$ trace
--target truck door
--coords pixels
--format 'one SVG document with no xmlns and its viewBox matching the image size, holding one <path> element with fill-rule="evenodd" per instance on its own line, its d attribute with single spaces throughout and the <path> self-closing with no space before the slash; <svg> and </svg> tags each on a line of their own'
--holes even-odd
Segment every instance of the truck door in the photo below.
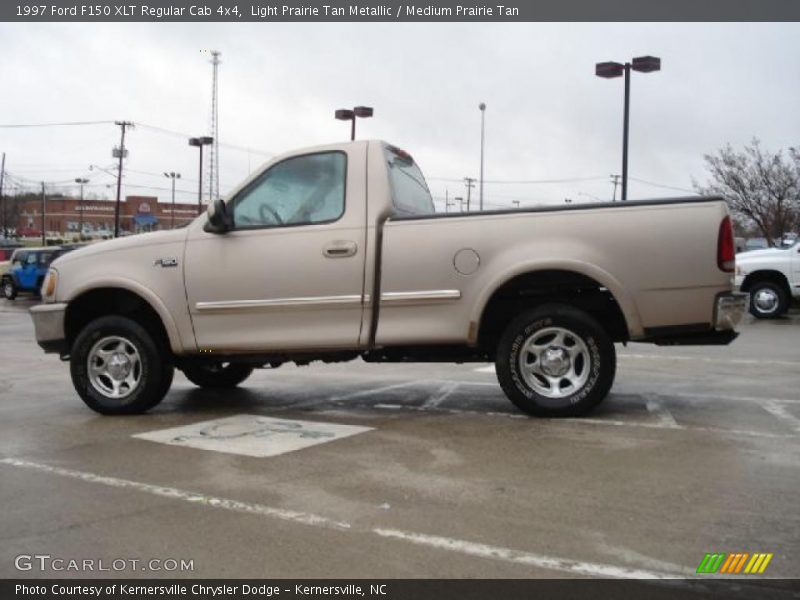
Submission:
<svg viewBox="0 0 800 600">
<path fill-rule="evenodd" d="M 198 225 L 188 233 L 185 261 L 186 293 L 198 347 L 201 352 L 272 351 L 305 349 L 313 350 L 357 347 L 362 319 L 366 229 L 365 224 L 366 198 L 366 143 L 349 146 L 347 152 L 336 149 L 292 156 L 274 163 L 226 202 L 228 212 L 232 215 L 233 229 L 223 234 L 207 233 Z"/>
</svg>

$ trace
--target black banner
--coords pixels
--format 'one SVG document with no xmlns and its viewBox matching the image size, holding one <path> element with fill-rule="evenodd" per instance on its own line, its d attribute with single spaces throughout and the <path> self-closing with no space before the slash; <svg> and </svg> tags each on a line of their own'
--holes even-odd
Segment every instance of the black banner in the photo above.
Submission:
<svg viewBox="0 0 800 600">
<path fill-rule="evenodd" d="M 768 21 L 800 21 L 800 2 L 793 0 L 566 0 L 498 0 L 488 3 L 446 0 L 321 0 L 175 0 L 168 2 L 156 0 L 147 3 L 102 0 L 78 1 L 12 0 L 0 3 L 0 21 L 49 22 L 315 22 L 547 22 L 569 21 L 574 22 L 696 21 L 701 22 Z"/>
<path fill-rule="evenodd" d="M 0 595 L 3 599 L 72 600 L 95 598 L 118 600 L 138 598 L 175 598 L 181 600 L 197 598 L 223 600 L 282 598 L 288 600 L 333 598 L 343 600 L 470 600 L 496 599 L 509 600 L 585 599 L 600 600 L 623 599 L 671 600 L 731 599 L 790 599 L 800 597 L 800 586 L 796 580 L 712 579 L 687 580 L 642 581 L 620 580 L 304 580 L 86 580 L 5 580 L 0 583 Z"/>
</svg>

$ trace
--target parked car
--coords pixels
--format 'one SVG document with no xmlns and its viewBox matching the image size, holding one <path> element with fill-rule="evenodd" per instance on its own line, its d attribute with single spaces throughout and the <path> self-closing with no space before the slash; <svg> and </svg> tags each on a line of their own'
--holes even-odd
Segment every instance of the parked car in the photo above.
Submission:
<svg viewBox="0 0 800 600">
<path fill-rule="evenodd" d="M 276 158 L 233 191 L 228 201 L 219 200 L 185 229 L 149 233 L 98 243 L 55 260 L 43 285 L 43 304 L 30 309 L 40 347 L 69 360 L 74 389 L 89 407 L 103 414 L 141 413 L 157 405 L 169 389 L 175 367 L 200 387 L 224 388 L 239 385 L 256 367 L 363 359 L 368 362 L 494 362 L 501 387 L 517 408 L 534 415 L 559 417 L 584 414 L 602 401 L 612 386 L 616 368 L 615 342 L 639 341 L 660 344 L 728 344 L 737 336 L 734 327 L 746 310 L 747 294 L 733 294 L 734 240 L 726 203 L 718 197 L 565 205 L 474 213 L 437 213 L 422 172 L 408 153 L 380 141 L 358 141 L 303 150 Z"/>
<path fill-rule="evenodd" d="M 769 244 L 766 238 L 751 238 L 746 240 L 745 245 L 745 251 L 749 251 L 756 250 L 765 249 L 769 248 Z"/>
<path fill-rule="evenodd" d="M 2 275 L 2 288 L 4 297 L 9 300 L 15 299 L 19 292 L 26 292 L 38 295 L 50 264 L 57 257 L 70 250 L 69 248 L 57 247 L 44 247 L 42 248 L 18 248 L 12 254 L 8 271 Z"/>
<path fill-rule="evenodd" d="M 756 317 L 762 319 L 776 318 L 786 313 L 789 308 L 792 298 L 800 298 L 800 243 L 796 240 L 793 245 L 783 248 L 771 248 L 747 252 L 736 256 L 736 265 L 735 284 L 741 290 L 749 293 L 751 297 L 750 312 Z"/>
</svg>

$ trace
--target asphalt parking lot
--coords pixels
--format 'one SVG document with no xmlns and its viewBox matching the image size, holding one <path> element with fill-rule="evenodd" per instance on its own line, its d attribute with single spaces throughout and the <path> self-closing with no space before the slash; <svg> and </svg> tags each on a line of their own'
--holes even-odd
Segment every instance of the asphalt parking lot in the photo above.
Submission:
<svg viewBox="0 0 800 600">
<path fill-rule="evenodd" d="M 352 363 L 257 371 L 239 390 L 218 392 L 197 389 L 178 373 L 167 399 L 150 414 L 133 417 L 100 417 L 85 407 L 71 388 L 67 364 L 39 351 L 27 311 L 30 301 L 0 302 L 0 577 L 87 576 L 93 573 L 14 568 L 17 555 L 44 554 L 67 559 L 192 559 L 192 572 L 143 571 L 138 566 L 99 574 L 104 576 L 281 577 L 327 578 L 332 577 L 691 577 L 706 552 L 774 552 L 765 577 L 800 578 L 800 313 L 775 322 L 745 322 L 741 337 L 729 347 L 659 348 L 641 345 L 619 346 L 618 376 L 610 397 L 589 419 L 539 420 L 522 416 L 503 396 L 490 365 L 372 365 Z M 253 444 L 311 422 L 300 447 L 264 456 L 246 454 Z M 341 435 L 313 430 L 314 423 L 356 426 Z M 200 423 L 195 433 L 160 435 L 161 431 Z M 243 415 L 258 426 L 218 420 Z"/>
</svg>

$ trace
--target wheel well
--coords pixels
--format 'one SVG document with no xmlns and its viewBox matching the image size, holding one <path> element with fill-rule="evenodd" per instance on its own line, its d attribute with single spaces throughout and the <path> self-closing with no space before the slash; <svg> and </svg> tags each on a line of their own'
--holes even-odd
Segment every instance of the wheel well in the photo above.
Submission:
<svg viewBox="0 0 800 600">
<path fill-rule="evenodd" d="M 779 271 L 773 270 L 761 270 L 750 273 L 746 276 L 741 286 L 741 290 L 746 292 L 750 291 L 755 283 L 764 281 L 768 281 L 780 285 L 787 295 L 787 299 L 791 297 L 791 290 L 788 282 L 784 274 Z"/>
<path fill-rule="evenodd" d="M 67 348 L 71 348 L 75 339 L 86 325 L 93 320 L 102 316 L 115 315 L 125 316 L 135 321 L 149 332 L 155 341 L 166 351 L 170 351 L 169 338 L 160 317 L 153 307 L 144 298 L 133 292 L 119 288 L 99 288 L 85 292 L 68 303 L 65 316 L 65 333 L 67 344 Z"/>
<path fill-rule="evenodd" d="M 612 340 L 616 342 L 628 340 L 628 327 L 624 316 L 616 300 L 610 292 L 595 280 L 584 275 L 568 271 L 554 270 L 545 270 L 520 275 L 507 282 L 495 291 L 482 313 L 478 335 L 478 345 L 493 355 L 496 344 L 510 320 L 522 310 L 532 308 L 540 304 L 552 302 L 567 304 L 583 310 L 594 317 L 606 331 Z"/>
</svg>

